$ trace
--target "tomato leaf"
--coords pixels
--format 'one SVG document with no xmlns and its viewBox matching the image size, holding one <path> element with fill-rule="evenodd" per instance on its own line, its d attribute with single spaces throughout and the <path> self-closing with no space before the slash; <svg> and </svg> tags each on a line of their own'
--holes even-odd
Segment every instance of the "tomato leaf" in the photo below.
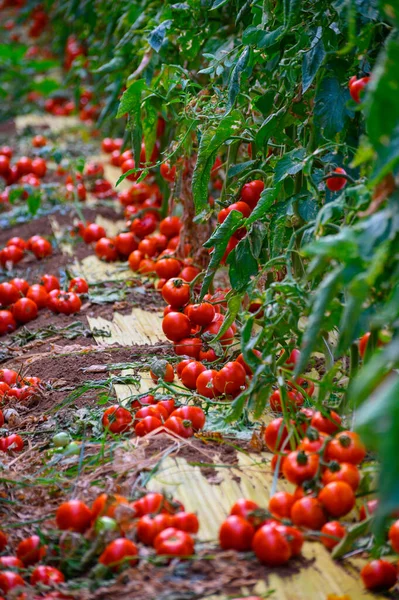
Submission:
<svg viewBox="0 0 399 600">
<path fill-rule="evenodd" d="M 290 175 L 294 175 L 299 172 L 303 169 L 306 163 L 305 159 L 306 155 L 306 150 L 303 148 L 298 148 L 286 153 L 278 162 L 275 168 L 275 175 L 274 179 L 275 183 L 281 182 Z"/>
<path fill-rule="evenodd" d="M 240 89 L 240 82 L 242 73 L 247 67 L 249 62 L 251 51 L 250 47 L 246 47 L 241 54 L 238 59 L 231 73 L 228 91 L 228 101 L 226 109 L 228 111 L 232 108 L 239 93 Z"/>
<path fill-rule="evenodd" d="M 232 289 L 235 290 L 240 291 L 246 287 L 252 277 L 258 273 L 258 263 L 253 254 L 251 243 L 249 235 L 246 235 L 239 243 L 230 254 L 226 262 L 230 265 L 229 274 Z"/>
<path fill-rule="evenodd" d="M 159 53 L 165 38 L 167 30 L 170 28 L 173 22 L 172 20 L 165 20 L 156 27 L 150 34 L 147 39 L 150 45 L 155 51 L 155 52 Z"/>
<path fill-rule="evenodd" d="M 322 27 L 318 27 L 314 38 L 311 43 L 310 50 L 303 55 L 302 66 L 302 91 L 304 95 L 312 84 L 315 77 L 324 61 L 326 55 L 322 38 Z"/>
<path fill-rule="evenodd" d="M 346 107 L 347 102 L 349 99 L 349 91 L 341 87 L 339 80 L 335 77 L 328 76 L 323 79 L 317 91 L 314 109 L 314 120 L 316 127 L 320 130 L 320 134 L 329 139 L 333 139 L 335 135 L 343 130 L 348 116 L 350 114 Z"/>
</svg>

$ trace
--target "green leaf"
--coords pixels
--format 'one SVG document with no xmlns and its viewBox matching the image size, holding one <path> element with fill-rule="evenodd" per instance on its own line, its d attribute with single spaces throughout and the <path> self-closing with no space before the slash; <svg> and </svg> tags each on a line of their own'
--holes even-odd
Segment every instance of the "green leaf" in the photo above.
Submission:
<svg viewBox="0 0 399 600">
<path fill-rule="evenodd" d="M 227 112 L 231 109 L 235 102 L 240 90 L 240 83 L 241 75 L 248 65 L 250 57 L 251 51 L 250 47 L 246 47 L 241 54 L 236 63 L 232 71 L 229 83 L 228 94 Z"/>
<path fill-rule="evenodd" d="M 244 294 L 233 293 L 227 300 L 227 312 L 221 328 L 215 337 L 213 341 L 218 341 L 222 336 L 234 322 L 240 309 L 242 300 Z"/>
<path fill-rule="evenodd" d="M 33 192 L 35 193 L 30 193 L 30 194 L 27 199 L 27 204 L 29 211 L 32 215 L 36 214 L 40 206 L 41 202 L 41 196 L 40 192 Z"/>
<path fill-rule="evenodd" d="M 230 0 L 214 0 L 214 1 L 210 10 L 213 10 L 221 7 L 227 4 Z"/>
<path fill-rule="evenodd" d="M 166 35 L 166 31 L 170 28 L 172 24 L 172 20 L 165 20 L 156 27 L 150 34 L 147 39 L 151 47 L 158 53 L 164 41 Z"/>
<path fill-rule="evenodd" d="M 144 79 L 140 79 L 133 82 L 126 90 L 123 94 L 119 106 L 118 111 L 116 116 L 121 117 L 128 113 L 128 114 L 132 113 L 137 116 L 139 114 L 141 101 L 141 95 L 145 85 Z"/>
<path fill-rule="evenodd" d="M 323 63 L 326 55 L 322 38 L 321 39 L 322 32 L 322 28 L 318 27 L 316 34 L 312 41 L 310 50 L 303 55 L 302 68 L 302 93 L 304 94 L 312 84 L 315 77 L 319 69 Z"/>
<path fill-rule="evenodd" d="M 124 67 L 124 60 L 121 56 L 117 56 L 113 58 L 109 61 L 109 62 L 103 65 L 96 70 L 95 69 L 94 73 L 101 74 L 106 74 L 118 71 Z"/>
<path fill-rule="evenodd" d="M 279 111 L 268 116 L 264 121 L 259 129 L 256 134 L 255 141 L 257 146 L 262 147 L 267 143 L 270 137 L 272 137 L 275 131 L 279 131 L 281 128 L 281 124 L 286 114 L 286 107 L 282 107 Z"/>
<path fill-rule="evenodd" d="M 257 43 L 258 48 L 262 49 L 266 49 L 272 46 L 280 40 L 284 36 L 285 32 L 285 26 L 281 26 L 273 31 L 264 33 L 259 39 Z"/>
<path fill-rule="evenodd" d="M 371 530 L 371 524 L 372 520 L 373 519 L 369 518 L 353 525 L 350 525 L 345 536 L 334 548 L 332 552 L 332 557 L 335 559 L 342 557 L 353 549 L 354 544 L 359 538 L 367 536 Z"/>
<path fill-rule="evenodd" d="M 306 154 L 306 150 L 303 148 L 299 148 L 287 153 L 278 162 L 275 168 L 275 175 L 274 179 L 275 183 L 277 183 L 283 180 L 290 175 L 294 175 L 299 172 L 303 169 L 306 163 L 305 158 Z"/>
<path fill-rule="evenodd" d="M 235 111 L 223 117 L 216 128 L 211 125 L 203 134 L 199 146 L 197 160 L 193 174 L 192 185 L 193 196 L 196 212 L 199 213 L 207 207 L 208 203 L 208 186 L 210 179 L 211 170 L 215 160 L 218 149 L 224 143 L 233 135 L 237 135 L 241 125 L 241 116 L 238 111 Z"/>
<path fill-rule="evenodd" d="M 230 254 L 227 261 L 230 266 L 229 274 L 231 285 L 233 290 L 241 291 L 246 287 L 252 277 L 258 273 L 258 263 L 253 254 L 250 238 L 248 235 L 244 238 L 243 238 Z"/>
<path fill-rule="evenodd" d="M 245 221 L 245 225 L 247 228 L 253 223 L 259 219 L 261 219 L 267 215 L 276 198 L 278 197 L 279 185 L 274 188 L 265 188 L 262 192 L 259 200 L 257 204 L 249 217 Z"/>
<path fill-rule="evenodd" d="M 348 113 L 346 108 L 346 104 L 349 98 L 349 94 L 348 90 L 341 87 L 339 80 L 335 77 L 328 76 L 323 79 L 317 91 L 314 109 L 314 119 L 316 127 L 320 128 L 326 138 L 331 139 L 344 128 Z"/>
</svg>

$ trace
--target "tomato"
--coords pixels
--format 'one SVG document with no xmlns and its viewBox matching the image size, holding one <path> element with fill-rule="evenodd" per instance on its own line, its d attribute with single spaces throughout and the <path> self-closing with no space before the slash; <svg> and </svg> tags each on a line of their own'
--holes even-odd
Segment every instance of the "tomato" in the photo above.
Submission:
<svg viewBox="0 0 399 600">
<path fill-rule="evenodd" d="M 113 571 L 118 571 L 123 566 L 127 564 L 132 566 L 138 563 L 138 548 L 133 542 L 125 538 L 117 538 L 107 545 L 105 549 L 99 558 L 99 562 L 109 567 Z"/>
<path fill-rule="evenodd" d="M 12 246 L 16 246 L 22 250 L 25 250 L 27 246 L 26 242 L 21 238 L 19 237 L 13 237 L 9 239 L 6 244 L 7 247 Z"/>
<path fill-rule="evenodd" d="M 5 177 L 7 177 L 8 174 L 10 169 L 10 161 L 8 157 L 3 155 L 0 155 L 0 176 Z"/>
<path fill-rule="evenodd" d="M 0 552 L 4 552 L 3 551 L 7 545 L 7 537 L 0 529 Z"/>
<path fill-rule="evenodd" d="M 303 450 L 309 453 L 319 453 L 325 444 L 326 438 L 325 434 L 321 434 L 316 430 L 311 429 L 313 428 L 308 428 L 308 435 L 302 439 L 301 443 L 297 447 L 298 450 Z"/>
<path fill-rule="evenodd" d="M 270 566 L 278 566 L 286 563 L 291 557 L 292 553 L 290 545 L 285 536 L 272 524 L 265 524 L 257 530 L 254 536 L 252 544 L 252 548 L 259 561 Z"/>
<path fill-rule="evenodd" d="M 214 383 L 215 387 L 220 393 L 233 394 L 237 392 L 245 386 L 246 375 L 244 367 L 240 363 L 233 361 L 228 363 L 214 376 Z"/>
<path fill-rule="evenodd" d="M 81 301 L 78 295 L 73 292 L 60 292 L 58 295 L 56 305 L 55 303 L 56 311 L 68 315 L 76 313 L 80 311 L 81 307 Z M 51 310 L 53 310 L 51 301 L 51 297 L 48 305 Z"/>
<path fill-rule="evenodd" d="M 171 167 L 169 163 L 167 162 L 166 162 L 161 164 L 160 169 L 160 174 L 163 178 L 164 179 L 169 182 L 174 182 L 176 174 L 176 166 Z"/>
<path fill-rule="evenodd" d="M 169 239 L 179 235 L 182 224 L 181 220 L 176 216 L 168 216 L 160 222 L 159 227 L 160 233 L 164 235 Z"/>
<path fill-rule="evenodd" d="M 399 520 L 396 520 L 390 527 L 388 536 L 393 549 L 396 553 L 399 553 Z"/>
<path fill-rule="evenodd" d="M 13 156 L 14 150 L 9 146 L 1 146 L 0 149 L 0 155 L 3 155 L 9 158 L 10 160 Z"/>
<path fill-rule="evenodd" d="M 102 419 L 102 423 L 103 427 L 112 433 L 122 433 L 128 431 L 132 427 L 133 421 L 133 417 L 129 411 L 121 406 L 115 405 L 108 408 L 104 413 Z"/>
<path fill-rule="evenodd" d="M 343 189 L 347 184 L 347 182 L 346 178 L 340 177 L 330 177 L 326 179 L 326 185 L 329 190 L 333 192 L 339 191 Z M 332 173 L 342 174 L 346 174 L 346 171 L 342 168 L 339 167 L 335 169 Z"/>
<path fill-rule="evenodd" d="M 135 432 L 137 436 L 142 437 L 148 434 L 162 426 L 162 423 L 160 419 L 154 416 L 147 416 L 140 421 L 135 427 Z"/>
<path fill-rule="evenodd" d="M 147 514 L 152 514 L 170 512 L 174 512 L 170 504 L 163 495 L 164 494 L 152 492 L 145 495 L 135 502 L 135 506 L 138 516 L 141 516 Z"/>
<path fill-rule="evenodd" d="M 291 519 L 296 526 L 316 530 L 320 530 L 326 521 L 326 517 L 321 504 L 315 497 L 305 496 L 295 502 L 291 510 Z"/>
<path fill-rule="evenodd" d="M 255 531 L 253 526 L 246 520 L 240 516 L 234 514 L 227 517 L 227 518 L 223 523 L 219 531 L 219 543 L 223 550 L 233 549 L 239 551 L 245 551 L 251 549 L 252 542 Z"/>
<path fill-rule="evenodd" d="M 346 530 L 344 526 L 338 521 L 330 521 L 323 525 L 321 529 L 322 534 L 323 533 L 328 535 L 324 536 L 320 536 L 320 540 L 326 548 L 330 550 L 334 548 L 346 534 Z M 338 539 L 333 539 L 327 536 L 332 536 Z"/>
<path fill-rule="evenodd" d="M 172 278 L 176 278 L 179 274 L 181 270 L 181 263 L 177 259 L 170 257 L 171 258 L 166 257 L 161 259 L 157 261 L 155 269 L 158 277 L 168 280 Z M 152 241 L 156 244 L 155 240 Z M 155 249 L 158 250 L 158 248 Z"/>
<path fill-rule="evenodd" d="M 158 401 L 158 405 L 164 407 L 167 412 L 169 417 L 171 414 L 175 409 L 176 408 L 174 399 L 170 398 L 170 399 Z"/>
<path fill-rule="evenodd" d="M 124 152 L 121 157 L 121 167 L 122 173 L 126 173 L 131 170 L 135 169 L 135 162 L 133 158 L 128 159 L 122 162 L 123 154 L 125 154 Z M 139 172 L 134 172 L 136 173 L 130 173 L 127 177 L 128 180 L 133 181 L 137 180 L 140 174 Z"/>
<path fill-rule="evenodd" d="M 194 541 L 190 534 L 185 531 L 179 530 L 173 527 L 169 527 L 158 534 L 155 539 L 153 544 L 157 554 L 160 555 L 167 555 L 185 557 L 194 554 Z"/>
<path fill-rule="evenodd" d="M 334 460 L 324 472 L 323 471 L 322 480 L 323 484 L 325 485 L 334 481 L 342 481 L 348 484 L 355 492 L 358 487 L 360 482 L 360 474 L 359 470 L 357 466 L 350 463 L 339 463 Z"/>
<path fill-rule="evenodd" d="M 180 511 L 172 516 L 172 524 L 171 526 L 179 530 L 184 531 L 188 533 L 195 534 L 199 531 L 199 523 L 198 518 L 196 514 L 183 511 Z"/>
<path fill-rule="evenodd" d="M 148 257 L 150 258 L 154 257 L 157 253 L 156 241 L 148 237 L 146 237 L 146 238 L 140 241 L 138 245 L 138 249 L 142 254 L 144 257 Z"/>
<path fill-rule="evenodd" d="M 17 587 L 21 587 L 25 586 L 25 582 L 20 575 L 12 571 L 0 571 L 0 590 L 6 594 L 11 590 Z"/>
<path fill-rule="evenodd" d="M 346 483 L 342 481 L 333 481 L 324 486 L 318 495 L 318 499 L 328 513 L 334 517 L 341 517 L 349 513 L 355 505 L 355 496 L 352 488 Z"/>
<path fill-rule="evenodd" d="M 332 411 L 326 411 L 324 414 L 318 411 L 313 415 L 311 422 L 311 426 L 319 431 L 329 435 L 333 434 L 339 429 L 341 422 L 341 418 L 336 412 Z"/>
<path fill-rule="evenodd" d="M 19 543 L 16 550 L 16 554 L 19 559 L 23 562 L 25 566 L 30 566 L 40 561 L 46 554 L 46 547 L 41 544 L 40 536 L 34 535 L 32 537 L 26 538 Z"/>
<path fill-rule="evenodd" d="M 247 375 L 251 376 L 253 373 L 252 369 L 249 366 L 245 361 L 242 353 L 237 357 L 236 361 L 241 364 L 244 368 Z M 262 359 L 262 354 L 259 350 L 253 349 L 252 352 L 258 359 Z"/>
<path fill-rule="evenodd" d="M 22 298 L 16 302 L 13 307 L 13 316 L 18 323 L 25 323 L 29 322 L 33 320 L 37 317 L 38 313 L 38 308 L 36 303 L 32 299 L 26 298 Z"/>
<path fill-rule="evenodd" d="M 204 428 L 205 422 L 205 416 L 204 412 L 201 407 L 189 406 L 182 406 L 172 412 L 171 417 L 178 417 L 184 421 L 190 421 L 194 432 Z"/>
<path fill-rule="evenodd" d="M 83 232 L 83 239 L 86 244 L 93 243 L 91 242 L 96 242 L 103 238 L 106 238 L 106 234 L 105 230 L 102 226 L 92 223 L 87 225 Z"/>
<path fill-rule="evenodd" d="M 261 193 L 264 189 L 264 183 L 260 180 L 254 180 L 244 185 L 241 191 L 241 197 L 242 201 L 246 203 L 251 209 L 254 209 L 260 198 Z"/>
<path fill-rule="evenodd" d="M 13 265 L 17 264 L 23 259 L 24 255 L 24 251 L 20 248 L 16 246 L 11 245 L 1 250 L 0 255 L 0 263 L 4 268 L 9 262 Z"/>
<path fill-rule="evenodd" d="M 60 284 L 59 280 L 56 276 L 47 274 L 46 274 L 42 276 L 41 280 L 42 284 L 47 292 L 49 293 L 51 291 L 56 289 L 60 289 Z"/>
<path fill-rule="evenodd" d="M 194 434 L 193 428 L 188 424 L 186 424 L 186 421 L 176 416 L 171 416 L 165 421 L 164 425 L 165 429 L 183 438 L 191 438 Z"/>
<path fill-rule="evenodd" d="M 188 356 L 198 360 L 200 349 L 201 351 L 202 344 L 201 340 L 197 338 L 183 338 L 174 344 L 174 348 L 175 352 L 178 356 Z"/>
<path fill-rule="evenodd" d="M 127 505 L 129 504 L 127 498 L 118 494 L 108 495 L 104 493 L 98 496 L 93 503 L 91 510 L 92 518 L 93 521 L 100 517 L 106 516 L 111 518 L 115 518 L 115 513 L 118 506 L 122 504 Z"/>
<path fill-rule="evenodd" d="M 176 312 L 171 312 L 163 318 L 162 327 L 164 333 L 167 338 L 172 341 L 177 342 L 184 338 L 189 337 L 191 331 L 191 327 L 189 318 L 182 313 Z"/>
<path fill-rule="evenodd" d="M 134 410 L 142 408 L 144 406 L 157 404 L 157 402 L 155 398 L 152 394 L 147 394 L 133 401 L 130 406 L 131 410 Z"/>
<path fill-rule="evenodd" d="M 336 435 L 334 439 L 327 444 L 326 453 L 326 459 L 331 460 L 336 460 L 339 462 L 346 462 L 354 464 L 359 464 L 364 458 L 366 454 L 366 449 L 360 438 L 356 433 L 349 431 L 342 431 Z"/>
<path fill-rule="evenodd" d="M 163 421 L 168 418 L 168 413 L 164 406 L 163 406 L 158 403 L 154 405 L 148 405 L 141 408 L 136 412 L 135 417 L 135 424 L 142 419 L 149 417 L 154 417 Z"/>
<path fill-rule="evenodd" d="M 98 258 L 107 262 L 115 262 L 118 258 L 118 252 L 116 247 L 113 241 L 108 238 L 104 237 L 96 242 L 95 248 L 95 252 Z"/>
<path fill-rule="evenodd" d="M 152 213 L 148 213 L 141 218 L 137 218 L 133 220 L 130 226 L 131 232 L 135 234 L 138 238 L 142 239 L 155 231 L 157 222 L 156 216 Z"/>
<path fill-rule="evenodd" d="M 365 77 L 358 79 L 355 75 L 349 80 L 349 91 L 352 98 L 356 103 L 361 103 L 361 94 L 363 94 L 366 87 L 371 77 Z"/>
<path fill-rule="evenodd" d="M 295 499 L 293 495 L 285 491 L 281 491 L 276 493 L 269 499 L 269 510 L 274 517 L 282 519 L 287 518 L 289 519 L 291 514 L 291 509 L 295 501 Z"/>
<path fill-rule="evenodd" d="M 101 147 L 104 153 L 108 153 L 108 154 L 114 151 L 115 149 L 114 139 L 107 137 L 102 140 Z"/>
<path fill-rule="evenodd" d="M 213 305 L 208 302 L 201 302 L 203 303 L 190 305 L 188 312 L 188 317 L 193 325 L 206 326 L 211 324 L 215 316 L 215 309 Z"/>
<path fill-rule="evenodd" d="M 32 161 L 29 157 L 23 156 L 17 160 L 16 164 L 18 171 L 19 176 L 25 175 L 31 173 L 32 165 Z"/>
<path fill-rule="evenodd" d="M 46 161 L 42 158 L 37 158 L 33 159 L 31 168 L 33 174 L 40 178 L 44 177 L 46 175 L 47 169 Z"/>
<path fill-rule="evenodd" d="M 155 242 L 158 251 L 161 252 L 165 250 L 167 246 L 168 241 L 167 237 L 162 234 L 158 233 L 154 233 L 151 237 Z"/>
<path fill-rule="evenodd" d="M 214 378 L 218 372 L 213 369 L 208 369 L 210 370 L 205 370 L 200 373 L 196 380 L 196 389 L 198 393 L 205 397 L 210 399 L 214 398 L 219 394 L 214 385 Z"/>
<path fill-rule="evenodd" d="M 143 260 L 143 256 L 141 252 L 137 250 L 135 250 L 130 254 L 128 258 L 128 262 L 130 267 L 133 271 L 137 271 L 142 260 Z"/>
<path fill-rule="evenodd" d="M 375 592 L 388 590 L 396 584 L 397 580 L 397 571 L 395 566 L 391 563 L 383 559 L 375 559 L 365 565 L 362 569 L 360 574 L 364 585 L 366 588 Z"/>
<path fill-rule="evenodd" d="M 170 305 L 174 308 L 179 308 L 183 306 L 189 302 L 190 298 L 190 286 L 181 279 L 177 278 L 170 278 L 165 284 L 162 289 L 162 295 L 166 303 Z"/>
<path fill-rule="evenodd" d="M 0 310 L 0 335 L 4 335 L 12 332 L 16 330 L 17 325 L 13 315 L 10 311 L 6 310 Z"/>
<path fill-rule="evenodd" d="M 312 479 L 317 473 L 319 465 L 319 457 L 315 454 L 309 454 L 303 451 L 293 451 L 288 454 L 284 461 L 283 469 L 283 473 L 287 480 L 297 485 L 301 485 L 305 481 Z"/>
<path fill-rule="evenodd" d="M 298 556 L 301 552 L 304 541 L 304 537 L 301 531 L 294 527 L 285 525 L 281 523 L 272 521 L 270 524 L 278 531 L 280 532 L 289 543 L 292 556 Z"/>
<path fill-rule="evenodd" d="M 147 274 L 154 273 L 155 271 L 155 262 L 150 259 L 142 259 L 140 263 L 138 268 L 138 272 L 141 274 Z"/>
<path fill-rule="evenodd" d="M 46 146 L 47 142 L 46 138 L 44 136 L 40 135 L 35 135 L 32 139 L 32 146 L 36 148 L 40 148 Z"/>
<path fill-rule="evenodd" d="M 9 306 L 13 304 L 18 300 L 19 300 L 21 296 L 19 290 L 14 286 L 10 283 L 5 282 L 0 284 L 0 304 L 5 307 Z"/>
<path fill-rule="evenodd" d="M 216 314 L 213 322 L 203 330 L 203 334 L 212 334 L 212 336 L 216 336 L 223 324 L 224 316 Z M 234 330 L 231 325 L 226 331 L 220 338 L 219 340 L 222 346 L 229 346 L 232 344 L 234 336 Z M 216 320 L 219 315 L 220 319 Z"/>
<path fill-rule="evenodd" d="M 192 359 L 185 359 L 187 360 L 180 361 L 177 366 L 176 368 L 176 372 L 179 378 L 181 378 L 182 371 L 183 371 L 185 367 L 193 361 Z"/>
<path fill-rule="evenodd" d="M 46 307 L 48 303 L 49 297 L 48 299 L 48 294 L 46 290 L 43 285 L 37 284 L 33 284 L 35 285 L 30 286 L 26 295 L 27 298 L 33 301 L 36 305 L 39 310 Z"/>
<path fill-rule="evenodd" d="M 232 211 L 236 211 L 241 213 L 244 218 L 247 218 L 251 212 L 251 208 L 244 202 L 240 201 L 234 203 L 227 207 L 222 209 L 218 214 L 218 222 L 223 223 L 227 217 Z"/>
<path fill-rule="evenodd" d="M 9 369 L 5 368 L 7 369 L 1 369 L 0 372 L 0 381 L 4 382 L 10 386 L 15 384 L 20 381 L 21 381 L 21 378 L 17 372 L 13 370 Z"/>
<path fill-rule="evenodd" d="M 77 277 L 72 279 L 69 284 L 68 291 L 70 292 L 74 292 L 78 294 L 84 294 L 88 292 L 89 288 L 88 284 L 86 280 L 80 277 Z"/>
<path fill-rule="evenodd" d="M 124 257 L 128 257 L 133 251 L 137 250 L 138 244 L 135 238 L 133 233 L 129 232 L 125 232 L 117 235 L 114 240 L 114 243 L 119 254 Z"/>
<path fill-rule="evenodd" d="M 154 516 L 147 515 L 141 516 L 137 523 L 137 536 L 140 541 L 145 544 L 151 546 L 158 534 L 164 530 L 173 526 L 173 519 L 172 515 L 162 513 Z"/>
<path fill-rule="evenodd" d="M 197 361 L 191 361 L 183 370 L 181 374 L 181 380 L 184 385 L 188 388 L 192 390 L 196 389 L 196 382 L 198 377 L 202 372 L 206 370 L 205 366 L 201 363 Z"/>
<path fill-rule="evenodd" d="M 52 253 L 52 247 L 51 243 L 47 240 L 42 238 L 32 243 L 31 250 L 37 259 L 42 259 L 51 255 Z"/>
<path fill-rule="evenodd" d="M 20 559 L 15 556 L 0 556 L 0 569 L 3 568 L 14 568 L 21 569 L 25 568 L 23 563 Z"/>
<path fill-rule="evenodd" d="M 53 567 L 41 565 L 36 567 L 32 573 L 30 579 L 30 584 L 35 585 L 39 583 L 46 585 L 52 585 L 61 583 L 65 581 L 64 575 L 57 569 Z"/>
<path fill-rule="evenodd" d="M 284 421 L 283 417 L 279 417 L 270 422 L 266 427 L 264 436 L 265 442 L 269 450 L 273 452 L 282 448 L 285 443 L 288 436 L 288 431 Z"/>
<path fill-rule="evenodd" d="M 166 382 L 172 382 L 174 379 L 174 371 L 173 366 L 169 363 L 163 360 L 155 361 L 155 365 L 150 372 L 151 377 L 156 384 L 160 378 L 161 379 Z"/>
<path fill-rule="evenodd" d="M 57 527 L 61 530 L 69 530 L 81 533 L 84 533 L 90 526 L 92 519 L 92 513 L 88 506 L 83 502 L 76 499 L 72 499 L 61 504 L 58 508 L 56 514 L 56 519 Z"/>
<path fill-rule="evenodd" d="M 292 409 L 302 406 L 304 402 L 304 398 L 301 393 L 295 390 L 296 391 L 287 391 L 286 396 L 286 407 Z M 269 399 L 269 403 L 271 408 L 274 412 L 282 412 L 282 401 L 281 397 L 280 390 L 275 390 L 272 394 Z"/>
<path fill-rule="evenodd" d="M 251 514 L 260 508 L 258 504 L 253 501 L 249 499 L 241 498 L 235 502 L 230 511 L 230 515 L 238 516 L 249 522 L 250 524 L 255 525 L 255 517 Z"/>
<path fill-rule="evenodd" d="M 9 281 L 9 283 L 13 285 L 20 293 L 20 295 L 25 295 L 27 291 L 29 288 L 29 283 L 25 280 L 21 278 L 15 278 Z"/>
</svg>

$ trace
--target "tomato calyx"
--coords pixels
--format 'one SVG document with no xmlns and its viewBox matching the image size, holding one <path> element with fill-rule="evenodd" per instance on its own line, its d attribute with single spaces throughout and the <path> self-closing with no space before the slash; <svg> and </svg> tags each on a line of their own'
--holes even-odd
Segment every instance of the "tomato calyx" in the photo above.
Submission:
<svg viewBox="0 0 399 600">
<path fill-rule="evenodd" d="M 306 437 L 311 441 L 316 441 L 320 439 L 320 433 L 314 428 L 310 426 L 309 426 L 306 431 Z"/>
<path fill-rule="evenodd" d="M 345 448 L 349 448 L 351 446 L 352 442 L 351 438 L 349 436 L 345 435 L 341 435 L 340 437 L 339 435 L 339 442 L 341 446 Z"/>
<path fill-rule="evenodd" d="M 307 465 L 309 461 L 308 456 L 305 451 L 299 451 L 297 455 L 296 460 L 298 465 Z"/>
<path fill-rule="evenodd" d="M 327 465 L 327 468 L 332 472 L 338 472 L 341 470 L 341 466 L 339 462 L 335 460 L 331 460 Z"/>
</svg>

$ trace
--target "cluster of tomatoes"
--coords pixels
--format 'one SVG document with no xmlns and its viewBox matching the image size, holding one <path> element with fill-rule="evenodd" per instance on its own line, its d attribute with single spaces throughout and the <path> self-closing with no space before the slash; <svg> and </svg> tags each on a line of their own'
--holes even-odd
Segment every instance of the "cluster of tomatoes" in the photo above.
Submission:
<svg viewBox="0 0 399 600">
<path fill-rule="evenodd" d="M 108 431 L 114 434 L 125 433 L 133 429 L 136 435 L 141 437 L 156 430 L 168 432 L 184 438 L 189 438 L 204 427 L 206 418 L 202 408 L 195 406 L 181 406 L 177 408 L 173 398 L 159 400 L 152 394 L 147 394 L 133 401 L 129 409 L 118 405 L 114 405 L 106 409 L 102 418 L 103 427 Z"/>
<path fill-rule="evenodd" d="M 45 111 L 55 116 L 69 116 L 77 113 L 81 121 L 92 123 L 97 118 L 101 108 L 98 104 L 90 104 L 90 102 L 93 98 L 93 91 L 86 89 L 82 91 L 78 104 L 71 100 L 62 96 L 56 96 L 46 99 L 43 106 Z"/>
<path fill-rule="evenodd" d="M 42 158 L 37 156 L 32 158 L 28 156 L 22 156 L 12 165 L 13 149 L 9 146 L 4 146 L 0 148 L 0 175 L 4 180 L 7 186 L 18 184 L 30 186 L 36 188 L 40 186 L 42 178 L 46 175 L 47 169 L 46 161 Z M 8 196 L 9 190 L 7 189 L 1 193 L 1 202 L 4 203 L 8 202 Z M 28 191 L 24 190 L 22 194 L 23 199 L 28 198 Z"/>
<path fill-rule="evenodd" d="M 69 315 L 80 311 L 81 305 L 80 294 L 86 294 L 89 288 L 87 283 L 84 279 L 79 277 L 71 280 L 67 291 L 62 291 L 59 279 L 55 275 L 46 274 L 41 277 L 41 283 L 30 285 L 25 279 L 17 278 L 0 284 L 0 319 L 0 336 L 15 331 L 17 324 L 25 324 L 35 319 L 41 309 L 48 308 L 53 312 Z"/>
<path fill-rule="evenodd" d="M 169 500 L 159 493 L 149 493 L 132 502 L 120 494 L 108 495 L 104 493 L 96 498 L 91 508 L 82 501 L 75 499 L 64 502 L 57 509 L 55 518 L 57 527 L 61 532 L 69 531 L 79 535 L 91 532 L 102 535 L 102 544 L 98 544 L 97 561 L 112 572 L 117 573 L 126 566 L 136 566 L 140 559 L 140 543 L 155 550 L 155 554 L 162 557 L 167 561 L 173 558 L 184 558 L 194 554 L 195 542 L 193 536 L 200 529 L 197 515 L 185 511 L 184 507 L 179 501 Z M 40 564 L 50 554 L 44 541 L 37 535 L 33 535 L 20 541 L 13 555 L 0 555 L 0 590 L 6 594 L 16 588 L 27 588 L 28 583 L 22 575 L 28 574 L 31 587 L 40 584 L 50 587 L 57 587 L 56 591 L 46 593 L 42 598 L 70 598 L 57 588 L 66 581 L 64 574 L 56 567 Z M 8 544 L 7 536 L 0 530 L 0 552 L 4 552 Z"/>
<path fill-rule="evenodd" d="M 21 262 L 25 255 L 26 251 L 30 252 L 39 260 L 47 257 L 52 254 L 52 245 L 48 240 L 39 235 L 35 235 L 26 240 L 20 237 L 13 237 L 8 240 L 5 247 L 0 250 L 0 263 L 2 267 L 7 268 L 8 266 L 12 266 Z"/>
</svg>

